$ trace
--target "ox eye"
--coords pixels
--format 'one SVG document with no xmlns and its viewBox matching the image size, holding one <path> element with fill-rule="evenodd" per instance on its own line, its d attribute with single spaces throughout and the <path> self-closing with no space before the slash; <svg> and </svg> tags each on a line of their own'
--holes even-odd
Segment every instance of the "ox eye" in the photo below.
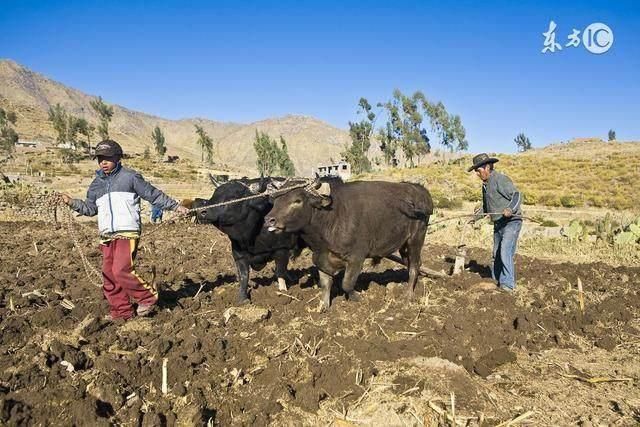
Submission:
<svg viewBox="0 0 640 427">
<path fill-rule="evenodd" d="M 293 204 L 299 205 L 302 204 L 302 200 L 301 199 L 297 199 L 295 200 L 294 200 Z"/>
</svg>

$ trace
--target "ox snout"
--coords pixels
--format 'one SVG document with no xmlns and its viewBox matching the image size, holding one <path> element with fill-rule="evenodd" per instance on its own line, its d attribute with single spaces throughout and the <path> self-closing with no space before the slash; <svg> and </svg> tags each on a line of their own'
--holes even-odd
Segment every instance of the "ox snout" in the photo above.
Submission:
<svg viewBox="0 0 640 427">
<path fill-rule="evenodd" d="M 277 220 L 275 217 L 267 216 L 269 217 L 265 217 L 265 225 L 267 228 L 269 232 L 276 232 L 283 231 L 277 225 Z"/>
</svg>

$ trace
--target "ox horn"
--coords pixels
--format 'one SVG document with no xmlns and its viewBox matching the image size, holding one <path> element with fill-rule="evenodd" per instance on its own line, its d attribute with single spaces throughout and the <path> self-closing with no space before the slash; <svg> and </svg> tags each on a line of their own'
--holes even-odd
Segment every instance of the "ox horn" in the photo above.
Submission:
<svg viewBox="0 0 640 427">
<path fill-rule="evenodd" d="M 209 173 L 209 178 L 211 182 L 214 187 L 214 188 L 218 188 L 220 185 L 219 183 L 211 173 Z"/>
<path fill-rule="evenodd" d="M 260 179 L 258 192 L 260 193 L 264 193 L 267 190 L 270 179 L 266 178 L 262 175 L 261 175 Z"/>
<path fill-rule="evenodd" d="M 313 183 L 313 186 L 315 190 L 318 190 L 321 186 L 320 177 L 318 173 L 315 173 L 315 179 Z"/>
</svg>

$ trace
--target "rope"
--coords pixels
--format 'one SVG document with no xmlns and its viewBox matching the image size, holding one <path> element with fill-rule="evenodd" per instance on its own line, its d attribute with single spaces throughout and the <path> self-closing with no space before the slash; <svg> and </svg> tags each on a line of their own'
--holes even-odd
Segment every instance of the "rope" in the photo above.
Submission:
<svg viewBox="0 0 640 427">
<path fill-rule="evenodd" d="M 62 222 L 66 227 L 67 231 L 73 242 L 75 248 L 79 255 L 88 280 L 93 285 L 97 287 L 102 287 L 102 274 L 90 263 L 80 245 L 79 240 L 75 226 L 76 222 L 73 217 L 71 208 L 67 206 L 66 209 L 62 209 Z M 52 205 L 54 214 L 54 220 L 57 216 L 57 205 L 64 205 L 60 194 L 56 193 L 52 193 L 50 197 L 50 204 Z"/>
<path fill-rule="evenodd" d="M 462 215 L 458 215 L 451 217 L 442 219 L 429 223 L 429 225 L 432 225 L 457 219 L 475 217 L 479 215 L 475 214 L 464 214 Z M 534 218 L 522 215 L 513 215 L 509 218 L 519 218 L 524 220 L 528 220 L 534 222 L 538 224 L 542 224 L 542 222 Z M 484 217 L 486 215 L 502 215 L 502 212 L 491 212 L 487 213 L 480 214 Z"/>
<path fill-rule="evenodd" d="M 304 183 L 294 185 L 289 187 L 272 190 L 268 190 L 262 193 L 222 202 L 207 205 L 197 208 L 193 208 L 182 214 L 178 214 L 174 217 L 164 222 L 157 226 L 152 230 L 143 234 L 144 237 L 151 235 L 159 230 L 163 225 L 174 223 L 182 219 L 188 218 L 192 213 L 196 213 L 210 208 L 214 208 L 228 205 L 269 196 L 276 194 L 288 192 L 298 188 L 305 188 L 310 186 L 314 182 L 308 183 L 311 181 L 306 179 Z"/>
<path fill-rule="evenodd" d="M 93 285 L 97 287 L 102 287 L 102 274 L 90 263 L 80 245 L 77 231 L 75 227 L 76 223 L 72 209 L 67 205 L 63 201 L 60 193 L 53 191 L 49 194 L 45 206 L 48 208 L 46 212 L 52 212 L 51 218 L 55 223 L 57 219 L 57 207 L 63 204 L 62 215 L 62 223 L 64 224 L 68 234 L 71 238 L 80 258 L 88 280 Z M 271 196 L 275 194 L 284 193 L 288 192 L 297 188 L 309 187 L 314 183 L 306 179 L 304 183 L 298 184 L 285 188 L 276 189 L 253 195 L 191 209 L 175 218 L 158 225 L 155 229 L 142 235 L 146 237 L 156 232 L 163 226 L 188 217 L 193 213 L 208 209 L 242 202 L 259 198 Z M 118 238 L 117 234 L 114 238 Z"/>
<path fill-rule="evenodd" d="M 71 208 L 65 205 L 60 194 L 52 191 L 49 196 L 48 206 L 53 208 L 53 220 L 57 220 L 57 205 L 64 205 L 67 207 L 63 211 L 62 222 L 65 224 L 68 234 L 72 238 L 74 246 L 79 255 L 88 279 L 95 287 L 102 287 L 102 274 L 90 263 L 80 245 Z M 189 217 L 192 213 L 196 213 L 211 208 L 219 207 L 288 192 L 298 188 L 304 188 L 306 190 L 317 194 L 313 188 L 314 180 L 304 179 L 303 183 L 297 184 L 289 187 L 272 190 L 268 190 L 262 193 L 199 207 L 190 209 L 186 213 L 179 214 L 175 217 L 157 226 L 152 230 L 140 236 L 148 237 L 156 232 L 164 226 Z M 464 214 L 432 222 L 431 225 L 462 218 L 476 217 L 478 214 Z M 515 215 L 511 218 L 523 218 L 540 224 L 538 220 L 520 215 Z M 485 213 L 482 215 L 502 214 L 502 212 L 496 213 Z M 472 222 L 468 221 L 465 226 Z M 288 183 L 288 178 L 284 183 Z"/>
</svg>

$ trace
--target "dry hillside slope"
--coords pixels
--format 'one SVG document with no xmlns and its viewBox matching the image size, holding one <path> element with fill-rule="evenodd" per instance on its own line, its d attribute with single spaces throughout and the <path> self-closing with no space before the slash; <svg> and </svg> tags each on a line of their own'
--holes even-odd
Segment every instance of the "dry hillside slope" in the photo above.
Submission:
<svg viewBox="0 0 640 427">
<path fill-rule="evenodd" d="M 151 146 L 150 134 L 157 124 L 162 128 L 166 136 L 169 154 L 200 160 L 200 153 L 195 141 L 194 123 L 201 125 L 216 142 L 215 162 L 233 169 L 250 172 L 255 169 L 255 156 L 252 145 L 256 129 L 277 138 L 281 135 L 285 138 L 298 173 L 307 175 L 313 165 L 331 158 L 338 159 L 343 146 L 348 140 L 348 133 L 312 117 L 288 115 L 284 117 L 268 119 L 248 124 L 221 122 L 199 118 L 179 120 L 170 120 L 130 110 L 118 105 L 113 105 L 115 111 L 110 127 L 112 135 L 128 152 L 142 152 L 147 145 Z M 23 140 L 53 141 L 55 137 L 54 130 L 48 121 L 47 114 L 49 107 L 59 103 L 70 113 L 87 119 L 96 125 L 98 120 L 90 105 L 90 101 L 96 97 L 66 86 L 28 69 L 10 60 L 0 60 L 0 106 L 16 111 L 18 115 L 17 130 Z"/>
</svg>

